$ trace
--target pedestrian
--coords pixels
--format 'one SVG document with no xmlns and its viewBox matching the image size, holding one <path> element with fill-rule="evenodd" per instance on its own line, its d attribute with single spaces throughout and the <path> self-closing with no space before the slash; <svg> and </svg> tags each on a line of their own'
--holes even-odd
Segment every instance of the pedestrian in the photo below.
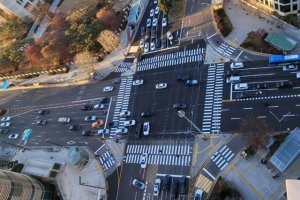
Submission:
<svg viewBox="0 0 300 200">
<path fill-rule="evenodd" d="M 53 159 L 52 155 L 50 158 Z"/>
<path fill-rule="evenodd" d="M 217 45 L 219 42 L 220 41 L 216 41 Z"/>
</svg>

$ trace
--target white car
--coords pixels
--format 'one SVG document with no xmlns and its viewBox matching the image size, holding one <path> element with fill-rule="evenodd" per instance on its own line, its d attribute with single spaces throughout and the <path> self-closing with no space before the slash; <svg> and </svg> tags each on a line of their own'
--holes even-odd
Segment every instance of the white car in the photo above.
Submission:
<svg viewBox="0 0 300 200">
<path fill-rule="evenodd" d="M 105 92 L 112 91 L 113 89 L 113 87 L 111 86 L 107 86 L 102 90 Z"/>
<path fill-rule="evenodd" d="M 1 126 L 2 127 L 9 127 L 10 125 L 10 123 L 8 122 L 4 122 L 6 123 L 1 123 L 0 127 Z"/>
<path fill-rule="evenodd" d="M 109 134 L 110 132 L 110 130 L 108 129 L 100 129 L 99 131 L 98 129 L 98 134 Z"/>
<path fill-rule="evenodd" d="M 11 134 L 7 137 L 10 139 L 16 139 L 20 136 L 17 134 Z"/>
<path fill-rule="evenodd" d="M 231 63 L 230 68 L 233 69 L 243 68 L 244 67 L 244 63 L 242 62 L 239 62 L 235 63 Z"/>
<path fill-rule="evenodd" d="M 155 14 L 158 14 L 159 13 L 159 9 L 158 5 L 155 9 Z"/>
<path fill-rule="evenodd" d="M 8 117 L 4 117 L 0 120 L 4 122 L 12 120 L 11 119 L 11 117 L 7 116 Z"/>
<path fill-rule="evenodd" d="M 133 126 L 137 123 L 136 122 L 135 120 L 130 120 L 128 121 L 124 121 L 124 126 Z"/>
<path fill-rule="evenodd" d="M 141 39 L 139 44 L 140 46 L 140 48 L 144 48 L 145 41 L 143 40 L 145 39 Z"/>
<path fill-rule="evenodd" d="M 94 104 L 94 109 L 103 109 L 104 108 L 104 104 L 96 104 L 95 106 Z"/>
<path fill-rule="evenodd" d="M 129 111 L 123 111 L 121 112 L 120 113 L 120 117 L 126 117 L 131 116 L 131 112 Z"/>
<path fill-rule="evenodd" d="M 116 130 L 116 134 L 124 134 L 128 133 L 128 129 L 126 128 L 120 128 Z"/>
<path fill-rule="evenodd" d="M 163 17 L 162 20 L 162 25 L 163 27 L 167 26 L 167 18 Z"/>
<path fill-rule="evenodd" d="M 156 179 L 154 185 L 153 196 L 159 197 L 157 196 L 159 196 L 161 181 L 161 179 Z"/>
<path fill-rule="evenodd" d="M 154 9 L 151 9 L 150 12 L 150 17 L 153 17 L 154 13 Z"/>
<path fill-rule="evenodd" d="M 145 53 L 149 52 L 149 43 L 147 42 L 146 41 L 144 51 Z"/>
<path fill-rule="evenodd" d="M 151 27 L 151 19 L 147 19 L 147 27 Z"/>
<path fill-rule="evenodd" d="M 143 127 L 143 133 L 145 136 L 149 135 L 150 131 L 150 122 L 144 122 Z"/>
<path fill-rule="evenodd" d="M 158 2 L 158 0 L 154 0 L 154 4 L 157 4 Z"/>
<path fill-rule="evenodd" d="M 248 88 L 248 84 L 246 83 L 240 83 L 235 85 L 235 90 L 247 90 Z"/>
<path fill-rule="evenodd" d="M 169 30 L 167 33 L 167 37 L 171 42 L 173 39 L 173 37 L 171 32 Z"/>
<path fill-rule="evenodd" d="M 203 191 L 200 189 L 198 189 L 195 191 L 194 200 L 201 200 L 202 199 Z"/>
<path fill-rule="evenodd" d="M 156 85 L 156 89 L 163 89 L 167 88 L 167 83 L 160 83 Z"/>
<path fill-rule="evenodd" d="M 147 162 L 147 153 L 143 153 L 141 157 L 140 164 L 141 162 L 141 168 L 146 168 Z"/>
<path fill-rule="evenodd" d="M 156 26 L 157 24 L 157 18 L 154 18 L 152 24 L 152 26 Z"/>
<path fill-rule="evenodd" d="M 96 121 L 96 116 L 87 116 L 86 118 L 85 116 L 85 121 Z"/>
<path fill-rule="evenodd" d="M 294 65 L 289 65 L 287 66 L 283 66 L 283 71 L 297 71 L 298 70 L 298 66 Z"/>
<path fill-rule="evenodd" d="M 132 183 L 134 186 L 140 189 L 144 189 L 145 188 L 145 184 L 142 182 L 136 179 L 134 179 Z"/>
<path fill-rule="evenodd" d="M 133 83 L 134 86 L 141 85 L 143 84 L 143 79 L 138 79 L 140 80 L 135 80 Z"/>
<path fill-rule="evenodd" d="M 151 44 L 150 48 L 151 46 L 151 51 L 155 51 L 155 42 L 153 41 L 152 40 Z"/>
</svg>

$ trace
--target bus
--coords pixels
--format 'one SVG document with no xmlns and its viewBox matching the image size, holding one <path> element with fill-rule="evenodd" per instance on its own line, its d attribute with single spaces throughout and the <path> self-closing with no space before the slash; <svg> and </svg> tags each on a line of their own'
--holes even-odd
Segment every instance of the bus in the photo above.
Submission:
<svg viewBox="0 0 300 200">
<path fill-rule="evenodd" d="M 279 66 L 295 64 L 295 65 L 300 64 L 300 54 L 296 54 L 294 55 L 273 55 L 269 57 L 269 66 Z"/>
</svg>

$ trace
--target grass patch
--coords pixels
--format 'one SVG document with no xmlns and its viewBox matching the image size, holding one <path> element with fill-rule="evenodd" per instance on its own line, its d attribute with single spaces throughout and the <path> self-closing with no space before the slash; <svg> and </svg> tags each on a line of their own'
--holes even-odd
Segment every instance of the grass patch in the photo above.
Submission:
<svg viewBox="0 0 300 200">
<path fill-rule="evenodd" d="M 230 33 L 232 31 L 233 27 L 224 9 L 218 9 L 213 11 L 215 21 L 220 32 L 223 36 L 223 37 L 227 37 Z"/>
<path fill-rule="evenodd" d="M 241 199 L 241 197 L 239 193 L 232 188 L 231 187 L 224 179 L 220 176 L 214 188 L 210 198 L 208 199 L 213 200 L 228 199 L 226 198 L 233 200 L 237 200 Z"/>
<path fill-rule="evenodd" d="M 183 16 L 183 12 L 184 2 L 183 0 L 174 0 L 172 4 L 173 7 L 170 10 L 168 14 L 168 18 L 171 23 L 176 21 L 182 17 Z"/>
</svg>

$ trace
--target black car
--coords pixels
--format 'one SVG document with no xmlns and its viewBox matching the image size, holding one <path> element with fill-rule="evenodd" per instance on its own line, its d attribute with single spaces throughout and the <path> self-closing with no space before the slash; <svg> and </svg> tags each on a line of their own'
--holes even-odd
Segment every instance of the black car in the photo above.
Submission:
<svg viewBox="0 0 300 200">
<path fill-rule="evenodd" d="M 142 117 L 148 117 L 153 116 L 153 112 L 147 111 L 143 112 L 141 114 Z"/>
<path fill-rule="evenodd" d="M 41 110 L 37 113 L 39 113 L 39 115 L 44 115 L 49 113 L 49 110 Z"/>
<path fill-rule="evenodd" d="M 38 125 L 43 125 L 47 124 L 47 120 L 40 120 L 35 123 Z"/>
<path fill-rule="evenodd" d="M 145 27 L 141 27 L 141 36 L 145 35 Z"/>
<path fill-rule="evenodd" d="M 269 89 L 269 84 L 265 83 L 261 83 L 263 84 L 258 84 L 256 85 L 256 89 Z"/>
<path fill-rule="evenodd" d="M 74 130 L 78 130 L 82 127 L 79 125 L 71 125 L 69 128 L 69 130 L 74 131 Z"/>
<path fill-rule="evenodd" d="M 156 31 L 157 30 L 153 29 L 151 35 L 152 38 L 156 38 Z"/>
<path fill-rule="evenodd" d="M 161 41 L 162 40 L 158 39 L 156 41 L 156 48 L 160 48 L 161 46 Z"/>
<path fill-rule="evenodd" d="M 237 76 L 238 74 L 238 72 L 233 70 L 228 70 L 226 73 L 227 78 L 228 77 L 233 76 Z"/>
<path fill-rule="evenodd" d="M 7 129 L 1 129 L 0 132 L 0 134 L 7 134 L 9 130 Z"/>
<path fill-rule="evenodd" d="M 293 82 L 291 81 L 280 81 L 276 83 L 277 88 L 292 87 L 293 87 Z"/>
<path fill-rule="evenodd" d="M 138 138 L 140 138 L 141 134 L 141 130 L 142 126 L 141 123 L 138 123 L 136 127 L 135 133 L 135 137 Z"/>
<path fill-rule="evenodd" d="M 177 181 L 173 181 L 171 189 L 171 199 L 173 199 L 177 198 L 178 194 L 178 188 L 179 182 Z"/>
<path fill-rule="evenodd" d="M 146 30 L 146 37 L 150 37 L 151 33 L 151 31 L 148 27 Z"/>
<path fill-rule="evenodd" d="M 161 40 L 162 44 L 162 48 L 166 48 L 167 46 L 167 40 L 168 39 L 164 38 Z"/>
<path fill-rule="evenodd" d="M 116 79 L 111 83 L 115 84 L 119 84 L 121 81 L 121 79 Z"/>
<path fill-rule="evenodd" d="M 110 98 L 105 98 L 101 99 L 100 103 L 109 103 L 110 102 Z"/>
<path fill-rule="evenodd" d="M 84 136 L 91 136 L 92 135 L 92 131 L 90 130 L 86 130 L 88 131 L 83 131 L 82 134 Z"/>
<path fill-rule="evenodd" d="M 185 109 L 187 107 L 186 103 L 177 103 L 173 104 L 173 109 Z"/>
<path fill-rule="evenodd" d="M 93 106 L 91 105 L 84 105 L 86 106 L 82 106 L 81 109 L 81 110 L 86 111 L 94 109 L 93 108 Z"/>
<path fill-rule="evenodd" d="M 236 94 L 236 99 L 241 99 L 248 98 L 252 97 L 252 94 L 250 92 L 246 91 L 245 92 L 241 92 Z"/>
<path fill-rule="evenodd" d="M 180 179 L 180 195 L 185 195 L 186 194 L 186 190 L 185 186 L 186 182 L 186 177 L 184 176 L 183 175 Z"/>
<path fill-rule="evenodd" d="M 165 191 L 168 191 L 170 187 L 171 178 L 170 175 L 165 175 L 164 179 L 163 180 L 163 187 L 161 188 Z"/>
<path fill-rule="evenodd" d="M 185 76 L 183 75 L 178 75 L 176 79 L 178 81 L 185 81 L 190 79 L 190 77 L 186 75 Z"/>
</svg>

